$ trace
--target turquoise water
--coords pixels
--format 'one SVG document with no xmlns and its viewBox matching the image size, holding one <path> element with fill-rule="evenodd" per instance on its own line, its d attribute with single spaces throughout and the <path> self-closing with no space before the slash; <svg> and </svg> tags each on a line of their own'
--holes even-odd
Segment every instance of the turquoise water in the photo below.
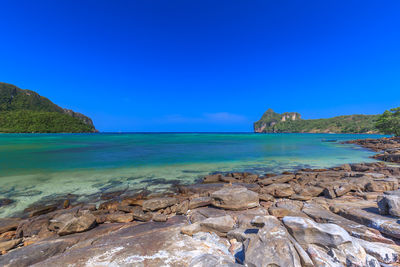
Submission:
<svg viewBox="0 0 400 267">
<path fill-rule="evenodd" d="M 359 147 L 334 143 L 321 142 L 321 139 L 336 139 L 340 141 L 363 138 L 378 138 L 382 136 L 364 135 L 304 134 L 256 134 L 187 133 L 183 134 L 0 134 L 0 198 L 9 198 L 15 201 L 12 205 L 0 208 L 0 217 L 20 211 L 37 201 L 71 193 L 86 196 L 116 190 L 136 190 L 145 188 L 156 192 L 166 190 L 176 183 L 191 183 L 200 177 L 213 172 L 238 171 L 248 171 L 260 173 L 299 169 L 305 167 L 329 167 L 350 162 L 361 162 L 374 161 L 369 158 L 373 153 Z"/>
</svg>

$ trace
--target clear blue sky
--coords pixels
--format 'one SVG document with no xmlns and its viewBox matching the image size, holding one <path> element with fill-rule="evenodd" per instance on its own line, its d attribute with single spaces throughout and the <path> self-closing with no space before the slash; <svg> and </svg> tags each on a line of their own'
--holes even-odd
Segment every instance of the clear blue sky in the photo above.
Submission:
<svg viewBox="0 0 400 267">
<path fill-rule="evenodd" d="M 0 81 L 11 83 L 25 89 L 32 89 L 61 106 L 74 109 L 91 117 L 100 131 L 252 131 L 252 121 L 257 120 L 267 108 L 271 108 L 278 112 L 298 111 L 306 118 L 316 118 L 355 113 L 376 114 L 400 104 L 400 1 L 299 1 L 247 1 L 185 0 L 179 1 L 127 0 L 91 1 L 55 0 L 43 1 L 0 0 L 0 30 L 2 38 L 0 44 Z"/>
</svg>

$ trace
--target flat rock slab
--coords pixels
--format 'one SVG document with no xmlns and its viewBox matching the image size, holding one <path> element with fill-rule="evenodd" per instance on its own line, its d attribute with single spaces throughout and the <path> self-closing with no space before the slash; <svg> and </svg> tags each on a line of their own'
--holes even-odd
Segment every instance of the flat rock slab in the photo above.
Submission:
<svg viewBox="0 0 400 267">
<path fill-rule="evenodd" d="M 205 254 L 211 254 L 218 258 L 216 262 L 224 262 L 234 264 L 235 260 L 228 250 L 228 244 L 224 243 L 216 234 L 200 233 L 196 234 L 192 237 L 180 234 L 180 229 L 187 219 L 181 216 L 177 216 L 164 223 L 158 223 L 154 222 L 144 223 L 138 225 L 128 226 L 100 237 L 90 243 L 81 246 L 69 248 L 63 253 L 40 262 L 33 266 L 39 267 L 44 266 L 52 267 L 53 266 L 73 266 L 77 267 L 90 266 L 144 266 L 148 267 L 171 266 L 188 266 L 192 260 Z"/>
<path fill-rule="evenodd" d="M 369 241 L 386 243 L 390 244 L 394 244 L 393 241 L 382 236 L 380 232 L 374 229 L 366 227 L 366 226 L 347 219 L 334 213 L 327 210 L 315 204 L 310 204 L 306 203 L 304 206 L 302 211 L 319 223 L 331 223 L 339 225 L 343 228 L 353 236 L 359 238 Z"/>
<path fill-rule="evenodd" d="M 251 191 L 244 187 L 240 186 L 226 186 L 221 189 L 212 193 L 211 195 L 212 201 L 212 205 L 216 207 L 232 210 L 243 210 L 256 207 L 259 205 L 259 198 L 257 193 Z"/>
</svg>

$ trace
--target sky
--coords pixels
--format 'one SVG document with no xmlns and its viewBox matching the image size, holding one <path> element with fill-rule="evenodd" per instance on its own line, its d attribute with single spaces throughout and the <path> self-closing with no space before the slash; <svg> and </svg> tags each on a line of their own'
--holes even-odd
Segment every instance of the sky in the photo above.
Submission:
<svg viewBox="0 0 400 267">
<path fill-rule="evenodd" d="M 200 132 L 252 132 L 252 125 L 269 107 L 278 112 L 300 112 L 305 119 L 322 118 L 348 114 L 376 114 L 400 105 L 400 1 L 340 0 L 336 1 L 270 0 L 251 1 L 221 0 L 157 0 L 57 0 L 0 0 L 0 31 L 2 38 L 0 45 L 0 81 L 13 84 L 21 88 L 34 90 L 59 105 L 90 116 L 99 131 L 161 132 L 179 131 Z"/>
</svg>

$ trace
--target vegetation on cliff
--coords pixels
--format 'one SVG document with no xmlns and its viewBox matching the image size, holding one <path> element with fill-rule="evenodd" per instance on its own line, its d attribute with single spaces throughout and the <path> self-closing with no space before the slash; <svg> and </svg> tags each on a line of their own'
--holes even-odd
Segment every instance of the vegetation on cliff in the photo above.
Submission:
<svg viewBox="0 0 400 267">
<path fill-rule="evenodd" d="M 378 133 L 379 131 L 375 126 L 378 116 L 376 115 L 347 115 L 324 119 L 313 119 L 307 120 L 301 119 L 300 113 L 285 113 L 281 114 L 277 113 L 270 109 L 262 116 L 260 120 L 254 123 L 254 131 L 262 133 Z"/>
<path fill-rule="evenodd" d="M 11 133 L 51 133 L 64 132 L 68 133 L 91 132 L 96 131 L 91 119 L 81 114 L 60 107 L 53 103 L 48 99 L 30 90 L 24 90 L 10 84 L 4 83 L 0 83 L 0 132 Z"/>
<path fill-rule="evenodd" d="M 393 134 L 396 136 L 400 136 L 400 107 L 385 111 L 383 114 L 378 117 L 376 125 L 377 129 L 386 134 Z"/>
</svg>

